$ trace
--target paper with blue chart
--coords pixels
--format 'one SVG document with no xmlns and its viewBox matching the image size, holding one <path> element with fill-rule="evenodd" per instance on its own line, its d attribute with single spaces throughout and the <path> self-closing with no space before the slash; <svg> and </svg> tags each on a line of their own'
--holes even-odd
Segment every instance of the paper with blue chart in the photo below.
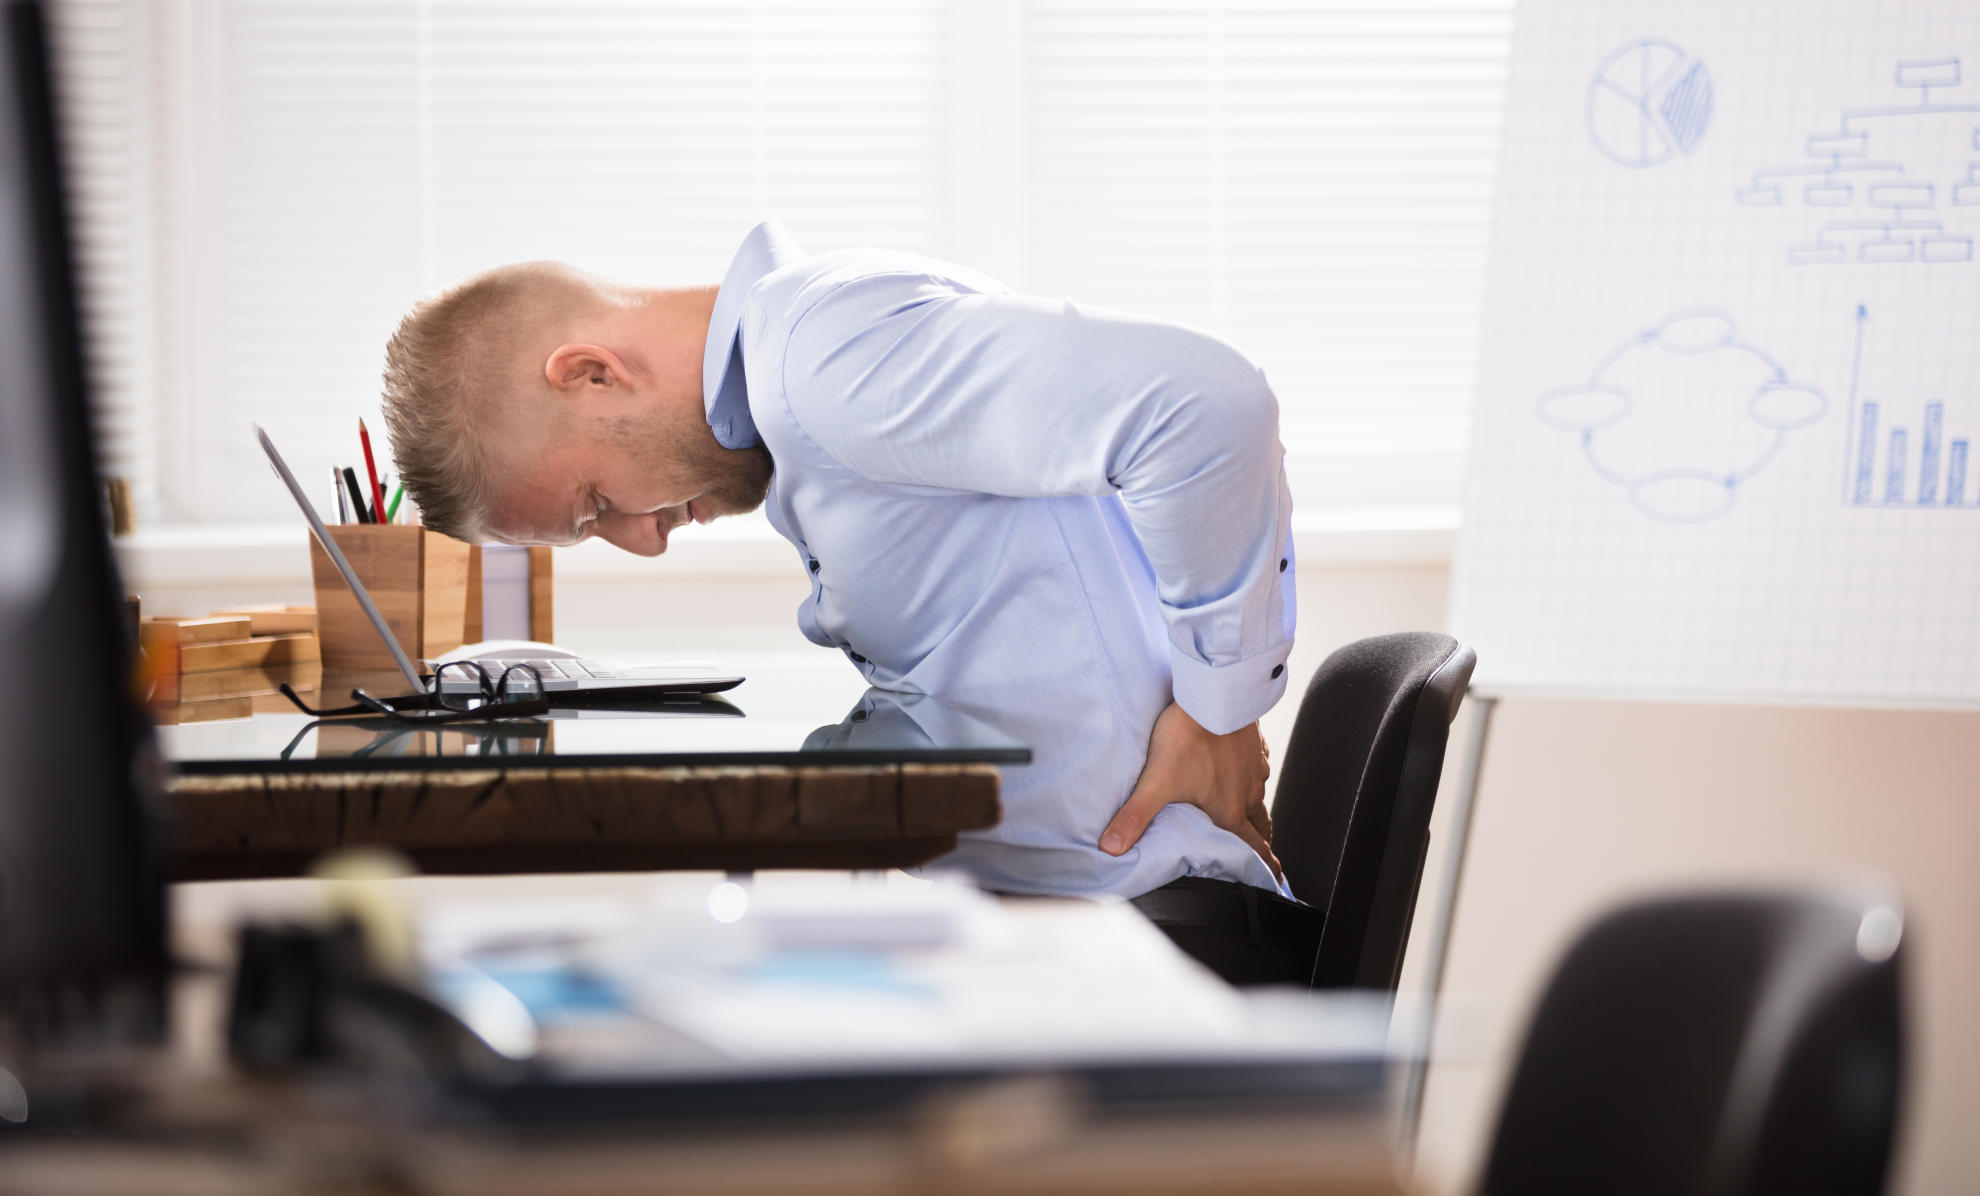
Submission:
<svg viewBox="0 0 1980 1196">
<path fill-rule="evenodd" d="M 1489 689 L 1858 702 L 1980 703 L 1980 202 L 1980 3 L 1772 4 L 1542 0 L 1521 4 L 1511 78 L 1465 516 L 1453 579 L 1453 625 L 1479 652 L 1478 684 Z"/>
</svg>

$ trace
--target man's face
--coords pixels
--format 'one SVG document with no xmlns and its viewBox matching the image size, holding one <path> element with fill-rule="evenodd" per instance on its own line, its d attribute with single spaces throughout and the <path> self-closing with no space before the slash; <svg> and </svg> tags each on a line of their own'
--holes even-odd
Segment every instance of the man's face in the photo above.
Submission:
<svg viewBox="0 0 1980 1196">
<path fill-rule="evenodd" d="M 753 510 L 763 502 L 771 475 L 771 459 L 761 447 L 732 451 L 719 446 L 700 411 L 679 410 L 646 404 L 631 412 L 577 411 L 561 430 L 520 435 L 502 456 L 521 463 L 498 480 L 499 497 L 492 515 L 490 532 L 505 543 L 563 546 L 596 536 L 637 555 L 656 556 L 666 552 L 670 535 L 682 525 Z"/>
</svg>

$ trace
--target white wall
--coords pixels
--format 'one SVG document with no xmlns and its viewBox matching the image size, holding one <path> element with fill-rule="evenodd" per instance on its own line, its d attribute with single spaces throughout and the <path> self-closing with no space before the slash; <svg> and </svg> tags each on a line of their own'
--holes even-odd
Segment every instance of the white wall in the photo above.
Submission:
<svg viewBox="0 0 1980 1196">
<path fill-rule="evenodd" d="M 1973 1013 L 1980 980 L 1980 714 L 1576 701 L 1505 700 L 1494 715 L 1446 981 L 1448 992 L 1475 996 L 1481 1031 L 1475 1057 L 1436 1069 L 1426 1104 L 1421 1162 L 1434 1190 L 1457 1192 L 1478 1167 L 1508 1068 L 1540 986 L 1574 931 L 1604 907 L 1646 890 L 1730 882 L 1880 877 L 1895 881 L 1907 904 L 1909 1071 L 1894 1193 L 1934 1194 L 1973 1190 L 1980 1160 L 1980 1023 Z"/>
</svg>

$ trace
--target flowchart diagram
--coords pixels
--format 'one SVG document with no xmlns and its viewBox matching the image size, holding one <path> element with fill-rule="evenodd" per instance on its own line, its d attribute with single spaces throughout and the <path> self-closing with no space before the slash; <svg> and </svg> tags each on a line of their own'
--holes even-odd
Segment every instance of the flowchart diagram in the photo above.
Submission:
<svg viewBox="0 0 1980 1196">
<path fill-rule="evenodd" d="M 1622 166 L 1641 169 L 1692 153 L 1703 138 L 1712 114 L 1714 94 L 1710 76 L 1705 67 L 1675 43 L 1659 38 L 1640 38 L 1622 44 L 1599 63 L 1586 90 L 1585 111 L 1590 140 L 1601 153 Z"/>
<path fill-rule="evenodd" d="M 1894 73 L 1897 102 L 1843 110 L 1835 127 L 1806 135 L 1803 162 L 1759 169 L 1735 192 L 1736 203 L 1749 207 L 1783 207 L 1796 203 L 1821 213 L 1813 239 L 1789 245 L 1785 258 L 1791 265 L 1906 263 L 1962 264 L 1974 261 L 1974 232 L 1980 229 L 1980 98 L 1943 94 L 1962 85 L 1962 65 L 1958 56 L 1898 60 Z"/>
<path fill-rule="evenodd" d="M 1597 476 L 1624 489 L 1632 506 L 1644 516 L 1668 522 L 1691 523 L 1716 519 L 1732 509 L 1739 488 L 1774 460 L 1790 433 L 1817 423 L 1827 412 L 1828 400 L 1817 386 L 1793 379 L 1767 352 L 1740 338 L 1732 316 L 1710 307 L 1679 310 L 1619 344 L 1599 361 L 1586 380 L 1550 390 L 1540 397 L 1535 414 L 1548 426 L 1575 434 L 1586 461 Z"/>
</svg>

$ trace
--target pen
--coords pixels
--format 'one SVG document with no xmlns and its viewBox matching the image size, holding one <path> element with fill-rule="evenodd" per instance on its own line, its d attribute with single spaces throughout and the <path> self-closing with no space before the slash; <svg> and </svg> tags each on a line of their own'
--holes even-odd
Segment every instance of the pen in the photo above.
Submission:
<svg viewBox="0 0 1980 1196">
<path fill-rule="evenodd" d="M 347 524 L 351 522 L 349 506 L 342 479 L 337 467 L 333 466 L 332 471 L 333 486 L 336 496 L 336 502 L 340 524 Z"/>
<path fill-rule="evenodd" d="M 385 523 L 385 501 L 376 466 L 370 439 L 362 417 L 358 422 L 362 450 L 371 490 L 373 522 Z"/>
<path fill-rule="evenodd" d="M 385 522 L 390 523 L 395 520 L 397 511 L 404 493 L 404 486 L 401 482 L 395 489 L 386 510 Z"/>
<path fill-rule="evenodd" d="M 354 471 L 351 467 L 343 467 L 342 475 L 350 496 L 351 503 L 357 517 L 357 522 L 367 524 L 377 522 L 371 512 L 367 510 L 367 506 Z"/>
</svg>

